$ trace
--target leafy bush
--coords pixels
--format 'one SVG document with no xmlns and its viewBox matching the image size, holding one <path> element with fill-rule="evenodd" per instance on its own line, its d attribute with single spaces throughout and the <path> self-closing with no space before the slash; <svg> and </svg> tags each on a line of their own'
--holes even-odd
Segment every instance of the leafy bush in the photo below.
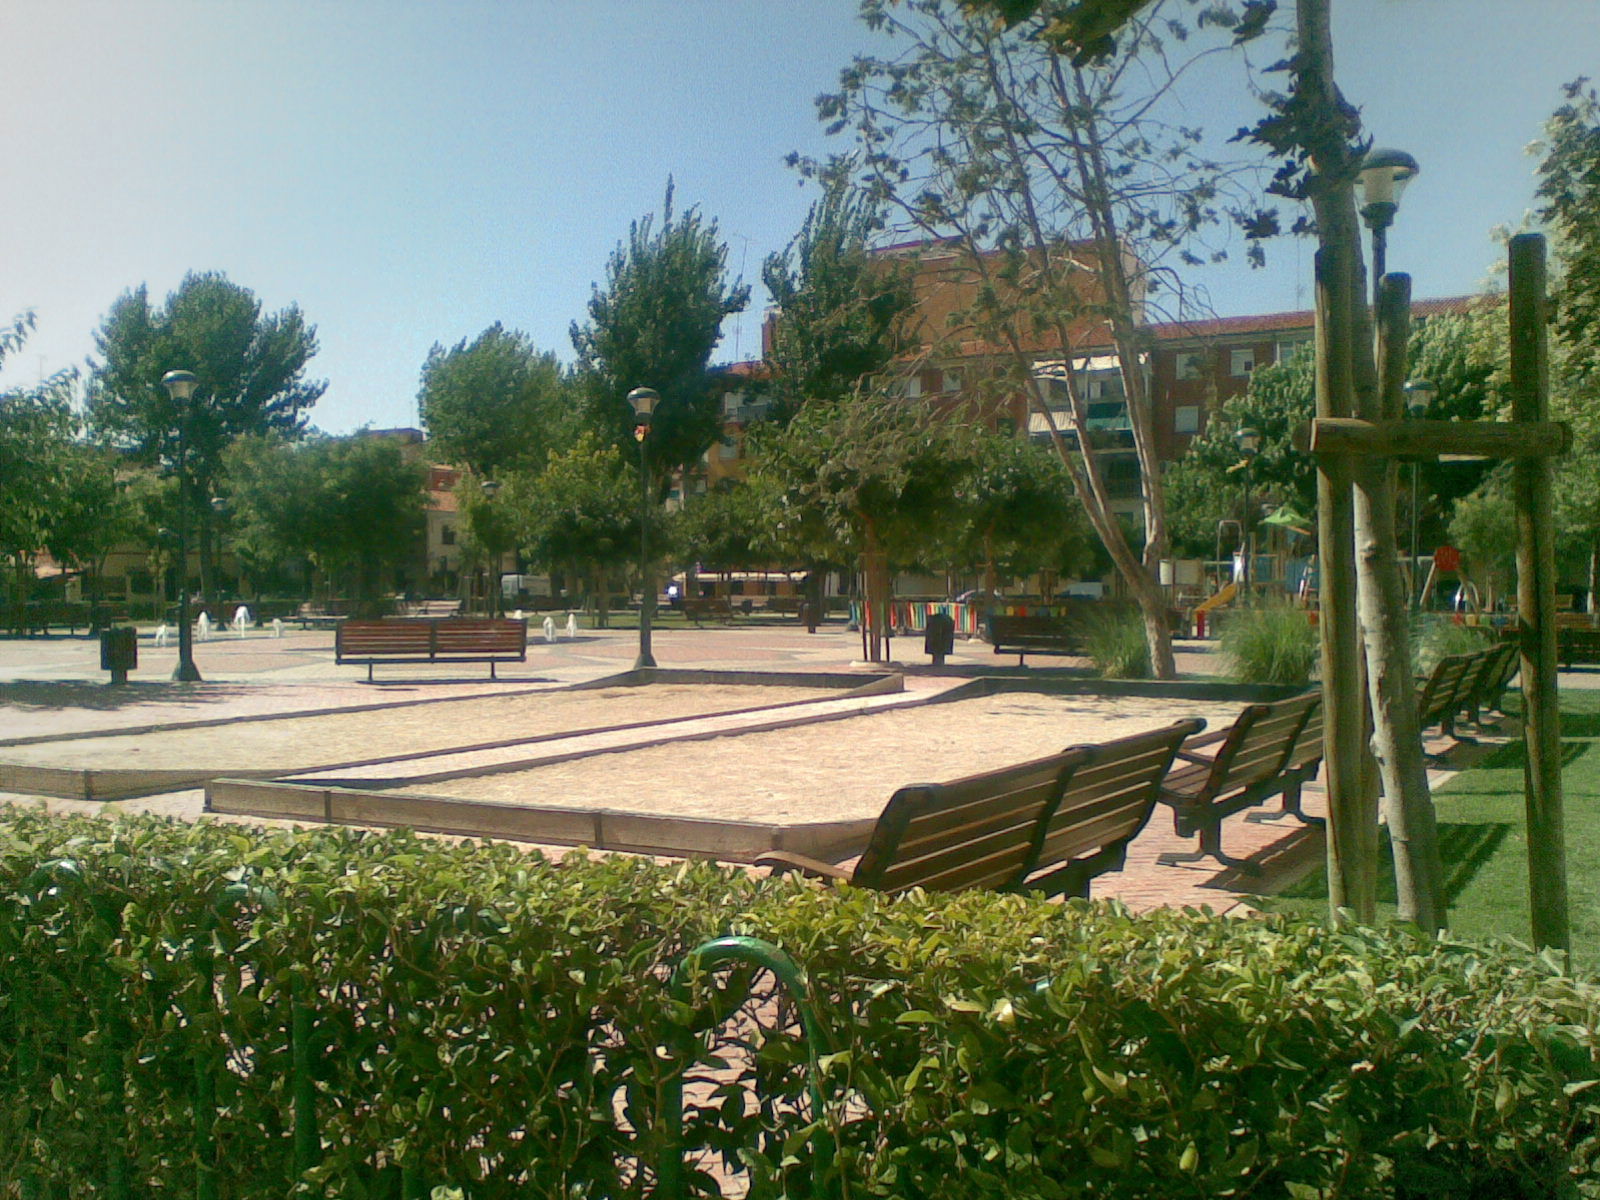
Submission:
<svg viewBox="0 0 1600 1200">
<path fill-rule="evenodd" d="M 793 1194 L 831 1132 L 833 1169 L 854 1197 L 1530 1197 L 1599 1195 L 1600 990 L 1527 953 L 1274 918 L 1217 918 L 1191 911 L 1134 916 L 1116 906 L 978 894 L 894 897 L 753 877 L 713 865 L 572 856 L 557 866 L 508 845 L 432 843 L 407 833 L 269 832 L 136 818 L 107 822 L 29 812 L 0 816 L 0 1195 L 195 1195 L 197 1170 L 214 1164 L 216 1194 L 239 1197 L 424 1195 L 435 1186 L 472 1198 L 653 1196 L 661 1090 L 674 1065 L 663 1050 L 712 1022 L 671 1001 L 664 975 L 689 947 L 717 933 L 754 933 L 787 948 L 808 970 L 833 1044 L 825 1062 L 832 1101 L 820 1124 L 805 1113 L 801 1046 L 787 1032 L 724 1034 L 717 1049 L 731 1064 L 695 1095 L 686 1142 L 749 1167 L 750 1195 Z M 740 1085 L 754 1077 L 769 1091 L 746 1104 Z M 715 1191 L 708 1175 L 689 1173 L 696 1194 Z"/>
<path fill-rule="evenodd" d="M 1142 619 L 1137 609 L 1120 607 L 1094 612 L 1081 618 L 1081 627 L 1085 654 L 1090 658 L 1099 676 L 1110 679 L 1142 679 L 1151 677 L 1150 653 Z"/>
<path fill-rule="evenodd" d="M 1308 683 L 1319 664 L 1320 644 L 1316 629 L 1311 625 L 1307 611 L 1285 604 L 1269 604 L 1229 613 L 1220 637 L 1222 651 L 1234 675 L 1243 682 L 1297 686 Z"/>
<path fill-rule="evenodd" d="M 1414 626 L 1412 639 L 1417 672 L 1422 675 L 1431 672 L 1441 658 L 1480 651 L 1492 644 L 1493 631 L 1483 627 L 1457 624 L 1447 616 L 1422 615 Z"/>
</svg>

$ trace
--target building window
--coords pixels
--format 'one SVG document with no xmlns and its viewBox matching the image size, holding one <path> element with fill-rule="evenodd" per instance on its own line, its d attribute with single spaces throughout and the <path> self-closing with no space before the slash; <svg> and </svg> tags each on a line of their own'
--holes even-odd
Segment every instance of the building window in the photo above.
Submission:
<svg viewBox="0 0 1600 1200">
<path fill-rule="evenodd" d="M 1232 349 L 1230 353 L 1230 374 L 1236 378 L 1249 376 L 1255 367 L 1255 351 L 1253 347 Z"/>
<path fill-rule="evenodd" d="M 450 525 L 443 525 L 441 528 L 440 539 L 442 545 L 448 546 L 452 546 L 456 544 L 456 531 L 454 526 Z"/>
<path fill-rule="evenodd" d="M 1176 377 L 1180 380 L 1197 380 L 1202 378 L 1204 374 L 1204 354 L 1196 353 L 1181 353 L 1177 356 Z"/>
<path fill-rule="evenodd" d="M 945 369 L 942 374 L 942 390 L 947 393 L 957 393 L 962 390 L 963 382 L 961 373 L 957 370 Z"/>
<path fill-rule="evenodd" d="M 1279 365 L 1289 362 L 1301 349 L 1310 345 L 1312 339 L 1307 337 L 1282 340 L 1276 343 L 1276 361 Z"/>
<path fill-rule="evenodd" d="M 915 399 L 921 397 L 923 393 L 922 375 L 918 373 L 908 377 L 905 386 L 905 395 L 909 398 Z"/>
<path fill-rule="evenodd" d="M 719 452 L 719 458 L 724 461 L 739 458 L 739 446 L 736 438 L 729 436 L 720 439 Z"/>
<path fill-rule="evenodd" d="M 1199 422 L 1200 408 L 1196 405 L 1177 406 L 1174 411 L 1174 433 L 1179 434 L 1196 434 L 1199 430 Z"/>
</svg>

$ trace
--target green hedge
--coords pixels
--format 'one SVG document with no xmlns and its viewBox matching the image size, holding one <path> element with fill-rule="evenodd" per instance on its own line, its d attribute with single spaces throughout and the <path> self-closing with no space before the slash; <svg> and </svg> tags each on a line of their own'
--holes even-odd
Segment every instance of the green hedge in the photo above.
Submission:
<svg viewBox="0 0 1600 1200">
<path fill-rule="evenodd" d="M 662 1049 L 709 1020 L 671 1003 L 664 978 L 687 948 L 721 933 L 751 933 L 782 945 L 808 970 L 836 1044 L 828 1057 L 836 1190 L 854 1197 L 1501 1197 L 1594 1196 L 1600 1095 L 1599 991 L 1518 950 L 1431 943 L 1403 932 L 1339 931 L 1282 918 L 1222 919 L 1186 911 L 1134 917 L 1117 907 L 979 895 L 899 898 L 754 878 L 709 865 L 575 857 L 558 866 L 515 848 L 333 830 L 296 834 L 135 818 L 106 822 L 15 811 L 0 817 L 0 1196 L 389 1196 L 412 1195 L 616 1197 L 652 1195 L 660 1092 L 674 1066 Z M 798 1190 L 821 1144 L 803 1101 L 805 1053 L 792 1037 L 728 1025 L 717 1045 L 733 1072 L 692 1093 L 688 1143 L 749 1165 L 752 1195 Z M 757 1104 L 735 1083 L 755 1077 L 769 1089 Z"/>
</svg>

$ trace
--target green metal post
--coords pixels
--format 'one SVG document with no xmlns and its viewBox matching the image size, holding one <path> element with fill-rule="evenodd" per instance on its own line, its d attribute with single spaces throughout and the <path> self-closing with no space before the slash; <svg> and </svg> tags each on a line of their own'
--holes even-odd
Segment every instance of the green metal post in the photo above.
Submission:
<svg viewBox="0 0 1600 1200">
<path fill-rule="evenodd" d="M 781 948 L 757 938 L 730 936 L 709 941 L 689 951 L 675 968 L 668 987 L 673 1000 L 688 1005 L 691 983 L 699 974 L 726 963 L 744 963 L 768 970 L 793 997 L 801 1022 L 807 1052 L 810 1096 L 816 1121 L 822 1122 L 825 1110 L 818 1049 L 828 1050 L 826 1030 L 816 1016 L 809 994 L 809 983 L 802 969 Z M 680 1035 L 668 1051 L 679 1059 L 667 1080 L 663 1098 L 664 1143 L 658 1165 L 655 1196 L 662 1200 L 682 1200 L 684 1195 L 683 1160 L 683 1079 L 693 1055 L 693 1034 Z M 832 1141 L 824 1137 L 818 1142 L 817 1165 L 825 1173 L 831 1164 Z"/>
</svg>

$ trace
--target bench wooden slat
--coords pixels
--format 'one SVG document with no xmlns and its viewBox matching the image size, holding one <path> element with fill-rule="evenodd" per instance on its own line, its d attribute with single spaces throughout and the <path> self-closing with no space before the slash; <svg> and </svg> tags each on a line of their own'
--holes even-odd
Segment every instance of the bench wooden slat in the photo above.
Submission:
<svg viewBox="0 0 1600 1200">
<path fill-rule="evenodd" d="M 1157 800 L 1159 784 L 1183 740 L 1203 728 L 1204 721 L 1192 720 L 1100 745 L 1074 747 L 1061 753 L 944 784 L 923 784 L 898 789 L 890 799 L 849 879 L 854 884 L 894 892 L 916 887 L 940 890 L 1037 888 L 1086 896 L 1090 878 L 1121 865 L 1127 843 L 1145 826 Z M 757 861 L 778 869 L 817 869 L 796 856 L 776 852 Z M 837 878 L 839 872 L 825 868 L 816 872 Z"/>
<path fill-rule="evenodd" d="M 355 662 L 367 664 L 370 680 L 375 662 L 490 662 L 492 678 L 496 662 L 526 661 L 526 621 L 511 619 L 460 619 L 448 618 L 342 622 L 336 633 L 335 648 L 336 663 Z"/>
<path fill-rule="evenodd" d="M 1159 861 L 1168 864 L 1192 862 L 1210 856 L 1223 865 L 1254 872 L 1254 864 L 1228 857 L 1220 846 L 1221 820 L 1245 808 L 1260 805 L 1274 795 L 1294 796 L 1292 811 L 1298 816 L 1298 792 L 1305 775 L 1302 769 L 1288 769 L 1291 757 L 1301 745 L 1303 731 L 1320 709 L 1321 692 L 1313 691 L 1271 704 L 1249 705 L 1241 712 L 1207 768 L 1204 762 L 1172 773 L 1163 784 L 1161 799 L 1173 809 L 1175 829 L 1180 836 L 1199 835 L 1199 849 L 1193 853 L 1164 853 Z"/>
</svg>

